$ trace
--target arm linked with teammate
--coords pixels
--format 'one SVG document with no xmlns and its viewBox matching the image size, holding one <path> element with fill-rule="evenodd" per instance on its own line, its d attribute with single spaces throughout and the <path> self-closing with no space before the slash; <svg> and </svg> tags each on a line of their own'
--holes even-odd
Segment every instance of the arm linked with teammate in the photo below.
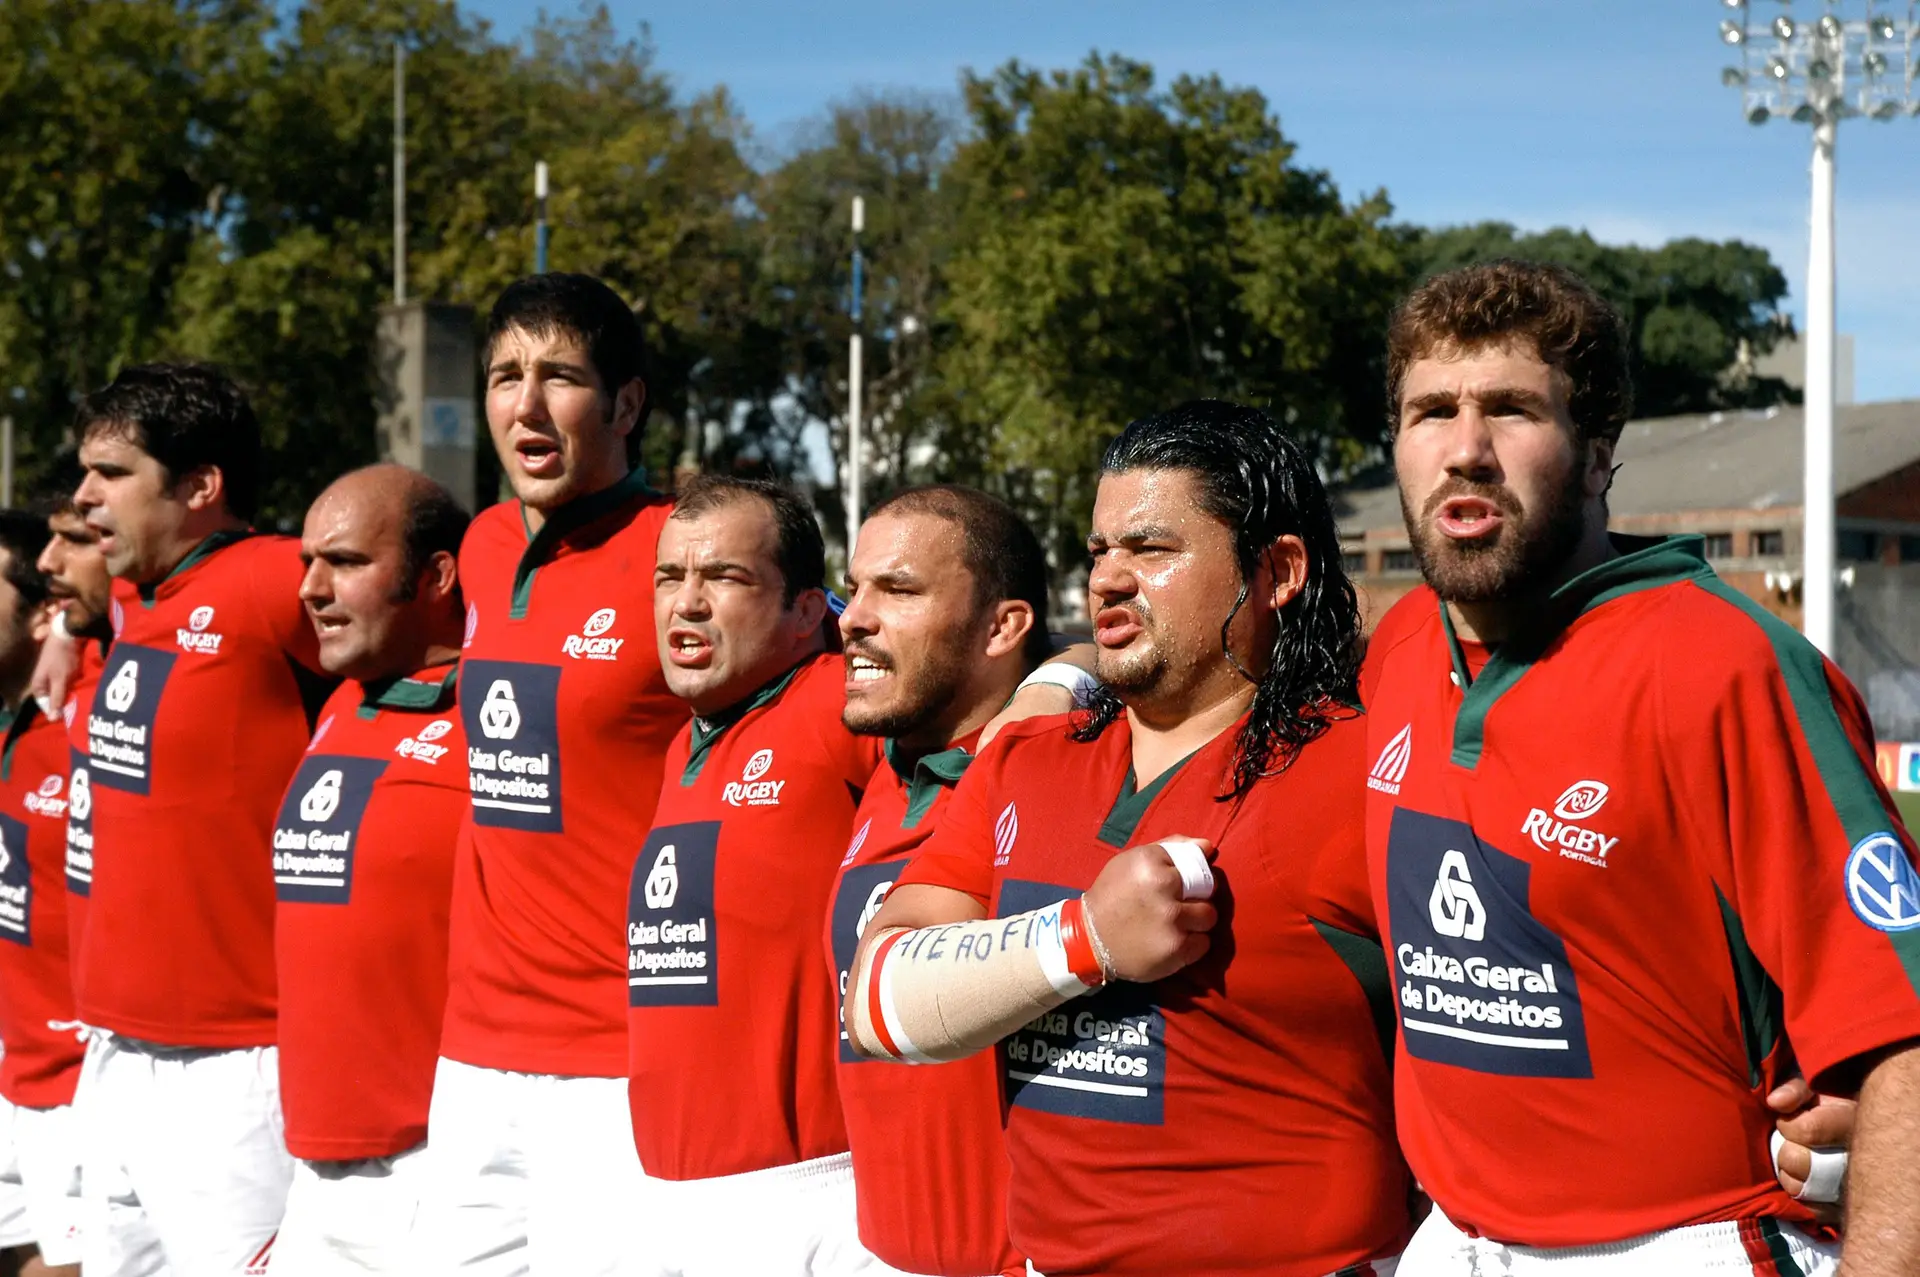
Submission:
<svg viewBox="0 0 1920 1277">
<path fill-rule="evenodd" d="M 848 985 L 844 1015 L 853 1049 L 868 1057 L 937 1062 L 959 1059 L 991 1045 L 1033 1018 L 1118 978 L 1142 983 L 1166 978 L 1207 953 L 1218 912 L 1200 893 L 1212 889 L 1202 843 L 1176 853 L 1156 842 L 1116 853 L 1082 897 L 1009 918 L 986 919 L 980 901 L 963 892 L 920 884 L 898 887 L 867 928 Z"/>
</svg>

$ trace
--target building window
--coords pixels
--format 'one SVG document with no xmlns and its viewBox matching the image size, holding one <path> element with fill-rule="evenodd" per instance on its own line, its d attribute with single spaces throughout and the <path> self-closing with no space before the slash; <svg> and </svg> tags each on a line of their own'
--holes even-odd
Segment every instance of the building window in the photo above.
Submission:
<svg viewBox="0 0 1920 1277">
<path fill-rule="evenodd" d="M 1412 550 L 1409 548 L 1388 550 L 1382 554 L 1382 572 L 1387 573 L 1409 573 L 1417 571 L 1417 564 Z"/>
<path fill-rule="evenodd" d="M 1350 576 L 1355 577 L 1366 575 L 1367 565 L 1365 552 L 1360 550 L 1345 550 L 1342 555 L 1344 571 Z"/>
<path fill-rule="evenodd" d="M 1784 536 L 1780 530 L 1761 530 L 1750 533 L 1751 557 L 1777 557 L 1784 555 Z"/>
<path fill-rule="evenodd" d="M 1902 563 L 1920 564 L 1920 535 L 1901 535 L 1900 540 L 1900 559 Z"/>
<path fill-rule="evenodd" d="M 1715 532 L 1704 534 L 1705 554 L 1708 559 L 1727 559 L 1733 557 L 1733 538 L 1731 532 Z"/>
<path fill-rule="evenodd" d="M 1878 559 L 1879 539 L 1877 534 L 1869 531 L 1849 530 L 1839 530 L 1836 534 L 1836 551 L 1838 559 L 1843 561 L 1872 562 Z"/>
</svg>

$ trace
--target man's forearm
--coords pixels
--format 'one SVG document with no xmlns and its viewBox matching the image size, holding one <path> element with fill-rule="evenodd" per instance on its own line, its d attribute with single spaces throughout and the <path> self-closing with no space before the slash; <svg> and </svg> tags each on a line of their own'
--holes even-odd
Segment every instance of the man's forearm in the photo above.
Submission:
<svg viewBox="0 0 1920 1277">
<path fill-rule="evenodd" d="M 1867 1075 L 1861 1088 L 1857 1128 L 1848 1182 L 1841 1277 L 1901 1277 L 1920 1272 L 1920 1143 L 1920 1045 L 1909 1045 L 1882 1059 Z"/>
</svg>

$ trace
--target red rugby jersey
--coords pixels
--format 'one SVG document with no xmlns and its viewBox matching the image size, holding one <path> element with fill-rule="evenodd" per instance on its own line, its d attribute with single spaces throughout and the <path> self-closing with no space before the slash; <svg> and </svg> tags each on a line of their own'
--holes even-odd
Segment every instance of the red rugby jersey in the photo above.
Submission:
<svg viewBox="0 0 1920 1277">
<path fill-rule="evenodd" d="M 1011 1240 L 1047 1275 L 1187 1273 L 1318 1276 L 1398 1252 L 1411 1232 L 1408 1176 L 1394 1143 L 1385 1035 L 1391 1030 L 1388 981 L 1366 890 L 1361 796 L 1350 780 L 1361 763 L 1365 725 L 1346 718 L 1236 803 L 1215 798 L 1228 790 L 1237 726 L 1141 790 L 1133 780 L 1129 727 L 1123 715 L 1090 744 L 1071 740 L 1068 718 L 1037 719 L 1008 728 L 968 770 L 937 830 L 899 880 L 964 890 L 1006 917 L 1079 895 L 1119 849 L 1178 834 L 1213 840 L 1220 924 L 1207 957 L 1153 986 L 1122 982 L 1070 1002 L 1012 1034 L 997 1048 L 1007 1097 Z"/>
<path fill-rule="evenodd" d="M 348 680 L 333 694 L 281 805 L 273 836 L 278 905 L 279 1057 L 287 1148 L 310 1161 L 390 1157 L 424 1141 L 447 986 L 448 916 L 455 854 L 468 804 L 464 733 L 457 720 L 453 666 L 441 665 L 371 686 Z"/>
<path fill-rule="evenodd" d="M 1430 590 L 1418 590 L 1388 613 L 1374 639 L 1363 686 L 1369 704 L 1368 844 L 1375 900 L 1399 987 L 1398 1121 L 1402 1144 L 1421 1183 L 1460 1227 L 1502 1240 L 1544 1246 L 1596 1244 L 1686 1224 L 1754 1217 L 1808 1218 L 1775 1182 L 1765 1095 L 1791 1068 L 1788 1043 L 1811 1079 L 1868 1050 L 1920 1035 L 1920 886 L 1908 839 L 1874 773 L 1867 716 L 1851 685 L 1796 634 L 1713 574 L 1695 536 L 1657 541 L 1617 538 L 1624 554 L 1560 588 L 1531 628 L 1502 644 L 1476 672 Z"/>
<path fill-rule="evenodd" d="M 69 801 L 65 839 L 65 863 L 70 953 L 79 953 L 92 874 L 93 849 L 91 784 L 88 756 L 88 725 L 93 699 L 109 645 L 104 641 L 85 641 L 82 646 L 80 665 L 63 707 L 62 719 L 69 746 Z"/>
<path fill-rule="evenodd" d="M 842 1028 L 838 1053 L 838 1087 L 853 1157 L 861 1242 L 885 1263 L 908 1272 L 976 1277 L 989 1272 L 1025 1271 L 1022 1258 L 1006 1236 L 1007 1173 L 997 1058 L 989 1051 L 949 1064 L 901 1068 L 854 1055 Z M 826 955 L 842 997 L 860 935 L 911 855 L 937 828 L 952 792 L 971 762 L 976 733 L 954 747 L 904 765 L 890 741 L 886 761 L 874 772 L 853 820 L 853 835 L 841 864 L 826 930 Z"/>
<path fill-rule="evenodd" d="M 67 747 L 60 720 L 44 717 L 30 697 L 15 714 L 6 715 L 4 745 L 0 747 L 0 1039 L 5 1048 L 0 1064 L 0 1095 L 18 1106 L 42 1108 L 71 1103 L 85 1047 L 78 1035 L 69 962 L 69 931 L 64 876 L 64 829 L 67 812 Z"/>
<path fill-rule="evenodd" d="M 880 761 L 879 742 L 844 729 L 844 663 L 837 653 L 814 656 L 727 714 L 691 722 L 673 739 L 654 821 L 632 866 L 627 923 L 631 1111 L 636 1147 L 648 1174 L 670 1180 L 701 1179 L 791 1164 L 848 1150 L 833 1071 L 837 1042 L 836 990 L 819 957 L 820 934 L 860 791 Z"/>
<path fill-rule="evenodd" d="M 80 1018 L 125 1036 L 174 1045 L 236 1048 L 275 1042 L 274 901 L 270 841 L 280 793 L 302 754 L 310 728 L 299 667 L 317 668 L 317 642 L 297 592 L 304 572 L 297 541 L 284 537 L 221 533 L 202 542 L 158 585 L 138 588 L 116 580 L 113 599 L 117 635 L 87 717 L 94 866 L 75 977 Z"/>
<path fill-rule="evenodd" d="M 666 689 L 653 632 L 652 583 L 658 535 L 672 507 L 634 475 L 613 488 L 581 498 L 549 516 L 538 535 L 530 537 L 518 502 L 498 504 L 476 516 L 461 550 L 460 576 L 469 607 L 460 702 L 468 743 L 472 849 L 455 894 L 449 988 L 442 1054 L 475 1066 L 540 1073 L 620 1077 L 626 1068 L 623 923 L 626 882 L 635 849 L 651 824 L 666 746 L 689 714 Z"/>
</svg>

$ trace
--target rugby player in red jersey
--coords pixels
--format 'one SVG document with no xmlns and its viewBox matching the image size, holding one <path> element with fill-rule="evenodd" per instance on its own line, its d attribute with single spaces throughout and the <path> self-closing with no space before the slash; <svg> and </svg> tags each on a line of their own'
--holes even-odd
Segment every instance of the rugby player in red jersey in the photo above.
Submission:
<svg viewBox="0 0 1920 1277">
<path fill-rule="evenodd" d="M 1437 1207 L 1404 1257 L 1401 1274 L 1722 1272 L 1871 1275 L 1920 1272 L 1920 888 L 1912 843 L 1874 774 L 1868 716 L 1854 688 L 1801 637 L 1713 574 L 1696 537 L 1622 538 L 1605 530 L 1616 442 L 1631 405 L 1624 323 L 1584 282 L 1560 268 L 1501 261 L 1436 276 L 1401 305 L 1388 337 L 1395 462 L 1409 533 L 1428 585 L 1396 605 L 1375 632 L 1364 682 L 1369 715 L 1368 841 L 1376 908 L 1398 983 L 1397 1113 L 1403 1149 Z M 1810 1211 L 1774 1178 L 1768 1091 L 1798 1068 L 1823 1090 L 1860 1096 L 1842 1251 L 1808 1230 Z"/>
<path fill-rule="evenodd" d="M 326 681 L 317 671 L 315 637 L 296 596 L 301 570 L 296 540 L 255 534 L 248 526 L 258 492 L 260 428 L 242 391 L 215 370 L 181 364 L 131 367 L 82 403 L 77 428 L 85 476 L 74 496 L 116 580 L 112 608 L 118 634 L 87 717 L 94 865 L 85 925 L 74 965 L 78 1018 L 106 1033 L 90 1052 L 84 1091 L 84 1261 L 89 1274 L 147 1273 L 162 1263 L 178 1272 L 239 1274 L 267 1263 L 293 1168 L 282 1138 L 277 1069 L 271 838 L 277 797 L 298 762 Z"/>
<path fill-rule="evenodd" d="M 487 424 L 514 499 L 476 516 L 461 551 L 459 575 L 468 610 L 460 693 L 471 799 L 470 848 L 455 873 L 446 1018 L 432 1102 L 417 1272 L 596 1277 L 616 1272 L 629 1239 L 642 1235 L 641 1179 L 627 1116 L 625 888 L 634 853 L 650 826 L 666 745 L 688 714 L 664 683 L 651 629 L 654 553 L 670 502 L 647 487 L 632 458 L 646 410 L 642 338 L 633 311 L 602 282 L 576 274 L 525 278 L 504 291 L 490 314 L 484 353 Z"/>
<path fill-rule="evenodd" d="M 418 1206 L 430 1101 L 446 990 L 448 915 L 456 847 L 469 802 L 463 739 L 455 706 L 455 670 L 464 621 L 455 560 L 469 520 L 449 492 L 427 477 L 395 464 L 351 472 L 330 486 L 308 510 L 301 547 L 307 571 L 299 591 L 317 630 L 321 665 L 344 680 L 324 708 L 305 757 L 288 786 L 275 827 L 280 1067 L 287 1144 L 297 1161 L 274 1259 L 275 1270 L 320 1277 L 352 1273 L 412 1274 L 406 1247 Z"/>
<path fill-rule="evenodd" d="M 80 1255 L 77 1134 L 72 1103 L 84 1053 L 74 1013 L 64 872 L 67 750 L 61 720 L 47 716 L 28 690 L 39 649 L 51 626 L 49 578 L 35 565 L 49 537 L 47 520 L 20 510 L 0 510 L 0 931 L 0 1040 L 6 1048 L 0 1064 L 0 1142 L 9 1152 L 0 1171 L 0 1189 L 17 1184 L 29 1245 L 16 1247 L 11 1236 L 0 1239 L 0 1267 L 9 1258 L 21 1274 L 75 1276 Z"/>
<path fill-rule="evenodd" d="M 1009 727 L 966 772 L 941 822 L 869 925 L 844 1007 L 850 1039 L 863 1055 L 948 1061 L 997 1044 L 1008 1101 L 1009 1235 L 1043 1274 L 1320 1274 L 1388 1272 L 1412 1227 L 1410 1181 L 1393 1142 L 1385 1043 L 1387 980 L 1365 887 L 1361 796 L 1343 779 L 1360 766 L 1365 730 L 1352 707 L 1359 624 L 1327 497 L 1301 448 L 1260 412 L 1202 401 L 1130 424 L 1106 450 L 1093 516 L 1089 592 L 1102 690 L 1089 712 Z"/>
<path fill-rule="evenodd" d="M 884 1271 L 858 1241 L 850 1162 L 835 1082 L 836 994 L 818 949 L 835 873 L 863 787 L 879 762 L 879 742 L 851 734 L 840 722 L 845 674 L 824 586 L 825 564 L 820 532 L 810 508 L 787 488 L 763 481 L 702 477 L 683 489 L 661 535 L 655 577 L 655 634 L 668 685 L 694 715 L 672 744 L 656 813 L 633 866 L 628 913 L 630 1066 L 633 1134 L 649 1183 L 652 1217 L 636 1245 L 637 1272 L 665 1277 L 802 1277 Z"/>
<path fill-rule="evenodd" d="M 978 751 L 983 730 L 1050 654 L 1046 557 L 1031 529 L 1003 501 L 971 488 L 939 485 L 907 490 L 879 504 L 863 524 L 848 575 L 849 597 L 840 621 L 846 667 L 844 724 L 854 732 L 884 738 L 885 760 L 866 784 L 827 919 L 826 956 L 842 992 L 861 933 L 913 851 L 939 827 L 955 786 Z M 838 1061 L 839 1090 L 852 1154 L 861 1241 L 884 1262 L 903 1272 L 959 1277 L 1026 1270 L 1006 1234 L 1006 1170 L 997 1062 L 989 1052 L 949 1064 L 911 1070 L 888 1068 L 856 1055 L 842 1033 Z"/>
</svg>

